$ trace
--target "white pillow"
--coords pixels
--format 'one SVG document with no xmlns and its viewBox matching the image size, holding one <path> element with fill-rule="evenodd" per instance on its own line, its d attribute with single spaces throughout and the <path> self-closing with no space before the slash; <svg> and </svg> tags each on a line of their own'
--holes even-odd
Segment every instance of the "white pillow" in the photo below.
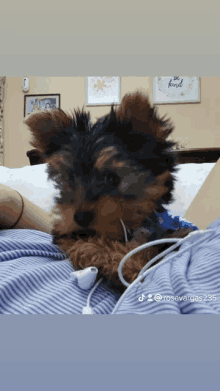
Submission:
<svg viewBox="0 0 220 391">
<path fill-rule="evenodd" d="M 52 181 L 48 181 L 48 177 L 46 172 L 47 164 L 39 164 L 41 165 L 29 166 L 25 166 L 21 168 L 9 168 L 0 166 L 0 183 L 13 189 L 18 191 L 19 193 L 44 210 L 48 212 L 50 211 L 54 204 L 54 196 L 59 194 L 59 191 L 55 189 L 54 183 Z"/>
<path fill-rule="evenodd" d="M 165 207 L 172 216 L 179 216 L 183 217 L 195 197 L 212 169 L 216 163 L 204 163 L 200 164 L 192 163 L 188 163 L 186 164 L 182 164 L 178 166 L 179 170 L 175 176 L 177 179 L 175 183 L 174 192 L 174 201 L 169 205 Z"/>
</svg>

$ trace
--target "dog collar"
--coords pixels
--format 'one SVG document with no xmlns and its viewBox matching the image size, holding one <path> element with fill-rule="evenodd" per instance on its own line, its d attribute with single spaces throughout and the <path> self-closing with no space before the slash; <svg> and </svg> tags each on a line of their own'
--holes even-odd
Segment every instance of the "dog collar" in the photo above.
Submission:
<svg viewBox="0 0 220 391">
<path fill-rule="evenodd" d="M 150 233 L 149 242 L 155 240 L 162 238 L 165 233 L 169 230 L 176 231 L 182 228 L 187 228 L 185 229 L 192 228 L 194 231 L 199 229 L 197 226 L 185 219 L 179 216 L 174 216 L 170 215 L 166 209 L 163 213 L 154 213 L 142 222 L 142 228 L 146 229 L 147 232 Z M 131 241 L 134 237 L 134 230 L 129 230 L 125 227 L 123 222 L 123 227 L 126 234 L 121 242 L 126 244 L 126 241 Z"/>
</svg>

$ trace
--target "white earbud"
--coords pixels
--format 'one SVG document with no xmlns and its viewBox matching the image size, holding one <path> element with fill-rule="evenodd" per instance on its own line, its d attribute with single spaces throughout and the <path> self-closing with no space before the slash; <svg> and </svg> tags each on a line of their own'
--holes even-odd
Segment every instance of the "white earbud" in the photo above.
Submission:
<svg viewBox="0 0 220 391">
<path fill-rule="evenodd" d="M 73 280 L 77 279 L 78 280 L 78 284 L 80 288 L 86 290 L 90 288 L 94 283 L 96 279 L 98 273 L 98 269 L 95 267 L 88 267 L 86 269 L 74 272 L 72 272 L 70 276 Z"/>
</svg>

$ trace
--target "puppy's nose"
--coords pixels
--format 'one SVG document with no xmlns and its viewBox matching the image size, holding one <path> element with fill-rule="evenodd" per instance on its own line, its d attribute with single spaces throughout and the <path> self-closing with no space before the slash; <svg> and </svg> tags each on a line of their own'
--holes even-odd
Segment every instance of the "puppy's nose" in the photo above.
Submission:
<svg viewBox="0 0 220 391">
<path fill-rule="evenodd" d="M 91 224 L 94 218 L 94 213 L 90 211 L 85 211 L 87 212 L 78 212 L 74 215 L 74 219 L 77 223 L 79 225 L 82 227 L 86 228 L 87 227 Z"/>
</svg>

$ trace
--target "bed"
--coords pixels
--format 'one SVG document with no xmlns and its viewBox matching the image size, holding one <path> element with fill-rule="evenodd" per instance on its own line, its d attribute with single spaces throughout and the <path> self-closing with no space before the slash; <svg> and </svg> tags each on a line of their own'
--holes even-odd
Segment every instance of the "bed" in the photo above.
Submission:
<svg viewBox="0 0 220 391">
<path fill-rule="evenodd" d="M 82 314 L 82 308 L 86 305 L 89 292 L 79 288 L 77 282 L 73 282 L 70 277 L 72 270 L 71 264 L 64 254 L 52 244 L 52 237 L 44 232 L 33 230 L 1 230 L 0 235 L 0 314 Z M 173 314 L 205 313 L 220 314 L 220 300 L 215 299 L 220 297 L 220 288 L 218 282 L 220 278 L 219 256 L 220 250 L 220 218 L 209 226 L 217 233 L 205 241 L 191 252 L 187 250 L 175 260 L 161 264 L 158 269 L 149 273 L 141 287 L 137 287 L 135 292 L 130 293 L 123 304 L 117 310 L 116 314 L 162 314 L 166 313 Z M 170 215 L 184 217 L 185 213 L 220 156 L 220 148 L 207 148 L 176 151 L 178 157 L 179 167 L 174 193 L 174 200 L 168 209 Z M 30 162 L 30 166 L 15 168 L 0 167 L 0 183 L 10 187 L 18 191 L 32 202 L 49 212 L 54 204 L 53 198 L 57 193 L 53 183 L 48 181 L 46 171 L 47 165 L 42 155 L 36 149 L 26 152 Z M 94 314 L 111 314 L 114 309 L 119 298 L 118 294 L 111 290 L 101 283 L 91 297 L 91 304 Z M 148 301 L 148 295 L 154 298 L 158 294 L 169 299 L 159 301 Z M 143 295 L 147 298 L 141 302 L 137 299 Z M 187 297 L 186 302 L 182 297 Z"/>
</svg>

